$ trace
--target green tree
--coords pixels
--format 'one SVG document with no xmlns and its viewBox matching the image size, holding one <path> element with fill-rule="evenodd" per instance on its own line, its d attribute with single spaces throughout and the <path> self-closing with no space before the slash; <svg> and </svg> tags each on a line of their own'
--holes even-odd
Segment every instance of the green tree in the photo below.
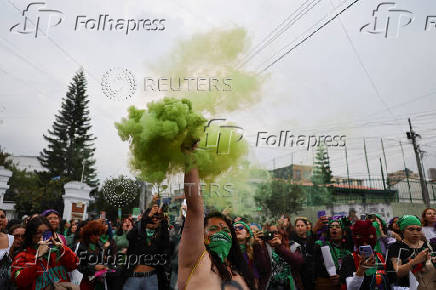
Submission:
<svg viewBox="0 0 436 290">
<path fill-rule="evenodd" d="M 265 216 L 276 218 L 283 214 L 292 214 L 301 211 L 305 196 L 303 186 L 292 184 L 285 180 L 274 179 L 269 182 L 260 183 L 256 191 L 255 200 L 261 214 Z"/>
<path fill-rule="evenodd" d="M 55 115 L 55 120 L 51 130 L 48 130 L 48 135 L 43 135 L 44 139 L 48 141 L 48 146 L 41 151 L 38 159 L 45 168 L 47 168 L 51 177 L 59 176 L 68 180 L 81 180 L 82 174 L 84 182 L 93 187 L 99 185 L 96 176 L 94 153 L 95 150 L 93 142 L 96 139 L 90 132 L 91 127 L 88 106 L 89 101 L 86 92 L 86 80 L 82 69 L 73 78 L 61 106 L 59 113 Z"/>
<path fill-rule="evenodd" d="M 330 166 L 330 162 L 328 153 L 326 147 L 323 145 L 319 145 L 316 152 L 313 171 L 312 177 L 312 181 L 313 185 L 310 191 L 310 194 L 308 199 L 308 203 L 312 205 L 332 205 L 333 201 L 332 189 L 330 186 L 332 182 L 332 172 Z"/>
</svg>

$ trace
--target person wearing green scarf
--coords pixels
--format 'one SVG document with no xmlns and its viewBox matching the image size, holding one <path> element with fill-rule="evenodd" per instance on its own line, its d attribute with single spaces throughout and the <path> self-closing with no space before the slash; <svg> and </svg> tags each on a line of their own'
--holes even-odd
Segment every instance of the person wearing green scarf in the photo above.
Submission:
<svg viewBox="0 0 436 290">
<path fill-rule="evenodd" d="M 273 234 L 273 239 L 266 241 L 272 249 L 272 274 L 271 281 L 268 288 L 272 290 L 279 289 L 293 290 L 298 289 L 302 289 L 303 286 L 300 274 L 298 270 L 304 262 L 302 254 L 297 251 L 293 253 L 290 249 L 289 242 L 279 230 L 277 225 L 271 225 L 268 230 Z"/>
<path fill-rule="evenodd" d="M 389 290 L 390 286 L 385 265 L 386 265 L 384 256 L 375 250 L 375 246 L 377 241 L 376 233 L 376 229 L 370 220 L 357 220 L 353 226 L 352 232 L 355 251 L 350 255 L 344 258 L 341 269 L 340 269 L 339 273 L 341 277 L 345 278 L 348 290 L 366 289 L 373 290 Z"/>
<path fill-rule="evenodd" d="M 411 287 L 409 281 L 410 272 L 414 275 L 419 283 L 418 289 L 436 289 L 436 282 L 433 277 L 436 273 L 434 272 L 436 269 L 432 263 L 433 261 L 430 254 L 436 249 L 436 243 L 430 242 L 425 242 L 423 239 L 421 221 L 415 216 L 409 215 L 404 215 L 398 219 L 397 223 L 401 232 L 402 240 L 391 245 L 389 249 L 388 259 L 392 262 L 389 270 L 396 274 L 396 280 L 394 286 L 401 287 Z M 432 279 L 423 281 L 424 277 L 430 278 Z"/>
<path fill-rule="evenodd" d="M 203 199 L 200 190 L 200 174 L 193 160 L 188 165 L 189 169 L 186 169 L 184 181 L 185 185 L 184 190 L 187 205 L 185 222 L 179 246 L 178 259 L 178 289 L 206 289 L 217 290 L 221 289 L 221 285 L 226 282 L 230 282 L 237 283 L 240 288 L 245 290 L 252 289 L 256 289 L 254 277 L 246 263 L 241 252 L 237 238 L 231 220 L 221 213 L 217 212 L 208 213 L 205 217 Z M 193 152 L 195 149 L 190 150 L 183 148 L 185 154 L 187 159 L 193 155 L 202 152 Z"/>
<path fill-rule="evenodd" d="M 339 290 L 341 286 L 338 273 L 343 261 L 346 257 L 351 255 L 351 252 L 346 249 L 343 241 L 344 237 L 344 228 L 341 220 L 336 220 L 330 219 L 328 223 L 327 241 L 316 241 L 314 249 L 314 261 L 320 261 L 315 264 L 315 289 L 319 290 L 324 289 Z M 336 275 L 330 276 L 326 269 L 321 249 L 323 246 L 328 246 L 334 263 L 336 267 Z"/>
</svg>

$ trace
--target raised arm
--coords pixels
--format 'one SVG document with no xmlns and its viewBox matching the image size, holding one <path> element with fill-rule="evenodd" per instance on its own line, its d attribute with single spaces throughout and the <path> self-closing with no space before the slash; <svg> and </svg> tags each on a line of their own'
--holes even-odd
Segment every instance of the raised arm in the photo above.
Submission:
<svg viewBox="0 0 436 290">
<path fill-rule="evenodd" d="M 184 281 L 199 258 L 205 249 L 204 240 L 204 213 L 203 200 L 200 194 L 199 187 L 200 180 L 198 170 L 197 168 L 194 168 L 185 173 L 185 181 L 184 189 L 187 205 L 186 217 L 181 239 L 179 250 L 178 262 L 179 268 L 179 276 L 182 274 L 178 281 Z"/>
</svg>

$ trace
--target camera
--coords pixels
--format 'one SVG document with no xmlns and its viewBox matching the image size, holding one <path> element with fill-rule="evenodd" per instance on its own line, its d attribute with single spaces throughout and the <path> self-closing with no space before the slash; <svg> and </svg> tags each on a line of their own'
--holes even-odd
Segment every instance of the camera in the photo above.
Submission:
<svg viewBox="0 0 436 290">
<path fill-rule="evenodd" d="M 273 239 L 274 237 L 274 233 L 270 231 L 267 231 L 263 232 L 262 240 L 268 241 Z"/>
</svg>

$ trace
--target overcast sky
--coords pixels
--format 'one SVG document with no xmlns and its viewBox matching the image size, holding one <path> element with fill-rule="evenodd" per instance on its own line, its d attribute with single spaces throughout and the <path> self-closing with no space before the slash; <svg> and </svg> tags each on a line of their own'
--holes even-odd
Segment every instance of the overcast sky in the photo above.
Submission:
<svg viewBox="0 0 436 290">
<path fill-rule="evenodd" d="M 389 171 L 403 169 L 403 162 L 399 140 L 403 141 L 406 165 L 416 172 L 416 163 L 413 151 L 405 134 L 408 129 L 407 117 L 411 117 L 415 130 L 423 136 L 419 142 L 425 152 L 424 163 L 425 168 L 436 167 L 436 83 L 433 78 L 436 65 L 436 24 L 426 26 L 427 16 L 436 15 L 436 2 L 432 0 L 394 1 L 396 6 L 383 5 L 378 14 L 377 31 L 382 32 L 384 21 L 390 16 L 387 39 L 384 33 L 372 33 L 374 22 L 373 12 L 382 1 L 360 0 L 342 14 L 273 65 L 265 72 L 260 72 L 276 59 L 318 28 L 330 18 L 355 0 L 261 1 L 198 1 L 193 0 L 129 1 L 46 1 L 46 9 L 62 11 L 62 22 L 48 30 L 48 36 L 40 32 L 36 39 L 32 33 L 25 34 L 9 31 L 12 26 L 23 22 L 22 12 L 31 1 L 0 0 L 0 145 L 15 155 L 38 155 L 46 144 L 42 136 L 50 128 L 73 75 L 82 65 L 87 76 L 93 132 L 96 137 L 96 155 L 98 175 L 101 179 L 128 173 L 128 144 L 121 141 L 113 124 L 127 115 L 127 107 L 133 104 L 143 108 L 147 102 L 159 97 L 138 89 L 134 97 L 125 101 L 108 99 L 102 92 L 100 83 L 104 73 L 114 67 L 128 68 L 139 79 L 152 74 L 152 65 L 169 53 L 180 40 L 187 40 L 194 34 L 207 32 L 213 29 L 228 29 L 239 27 L 246 29 L 253 45 L 261 43 L 278 26 L 283 33 L 257 53 L 243 66 L 248 70 L 259 72 L 268 76 L 262 88 L 262 99 L 258 104 L 224 116 L 245 129 L 244 136 L 251 145 L 250 159 L 268 168 L 285 166 L 291 163 L 312 164 L 313 152 L 298 148 L 255 148 L 257 131 L 268 131 L 276 135 L 282 130 L 288 130 L 297 135 L 346 135 L 351 176 L 364 178 L 367 174 L 363 150 L 363 138 L 365 138 L 372 175 L 380 175 L 379 157 L 383 157 L 379 138 L 383 138 Z M 111 18 L 140 19 L 153 18 L 166 19 L 164 31 L 134 31 L 127 35 L 119 31 L 74 30 L 77 15 L 97 19 L 100 14 L 108 14 Z M 344 148 L 330 149 L 331 165 L 335 175 L 346 176 Z M 48 12 L 39 11 L 41 26 L 45 32 Z M 54 23 L 58 14 L 52 11 L 50 20 Z M 35 21 L 37 13 L 28 16 Z"/>
</svg>

